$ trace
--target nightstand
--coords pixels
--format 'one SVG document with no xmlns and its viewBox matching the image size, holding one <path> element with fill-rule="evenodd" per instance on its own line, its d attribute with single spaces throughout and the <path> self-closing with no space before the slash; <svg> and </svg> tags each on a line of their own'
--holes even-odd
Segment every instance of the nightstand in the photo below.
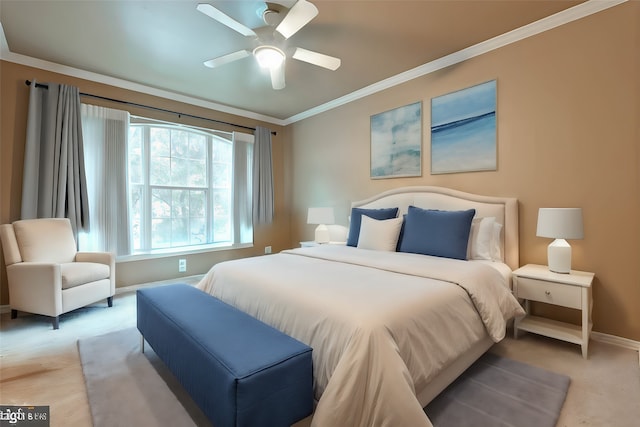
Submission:
<svg viewBox="0 0 640 427">
<path fill-rule="evenodd" d="M 518 331 L 522 330 L 543 335 L 581 345 L 583 358 L 587 358 L 589 338 L 592 327 L 592 284 L 594 277 L 594 273 L 571 270 L 569 274 L 552 273 L 547 266 L 528 264 L 518 269 L 513 272 L 513 291 L 516 298 L 525 300 L 524 307 L 527 315 L 515 319 L 514 328 L 514 337 L 517 338 Z M 581 326 L 566 323 L 531 315 L 530 310 L 530 301 L 536 301 L 581 310 L 582 314 L 582 322 Z"/>
</svg>

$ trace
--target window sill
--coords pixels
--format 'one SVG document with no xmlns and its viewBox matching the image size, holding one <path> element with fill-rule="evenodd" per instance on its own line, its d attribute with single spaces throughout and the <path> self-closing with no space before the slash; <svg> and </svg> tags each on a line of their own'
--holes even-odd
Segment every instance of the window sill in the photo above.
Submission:
<svg viewBox="0 0 640 427">
<path fill-rule="evenodd" d="M 242 243 L 244 244 L 228 245 L 221 245 L 215 244 L 194 246 L 190 246 L 182 248 L 172 248 L 156 250 L 149 252 L 126 255 L 116 257 L 116 262 L 120 263 L 127 262 L 178 256 L 218 251 L 225 251 L 253 247 L 253 243 Z"/>
</svg>

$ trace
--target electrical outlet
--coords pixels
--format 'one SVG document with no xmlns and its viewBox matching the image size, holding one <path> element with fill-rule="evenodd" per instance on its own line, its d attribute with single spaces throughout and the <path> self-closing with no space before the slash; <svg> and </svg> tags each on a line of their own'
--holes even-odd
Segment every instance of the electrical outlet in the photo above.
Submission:
<svg viewBox="0 0 640 427">
<path fill-rule="evenodd" d="M 264 250 L 264 253 L 267 254 L 271 254 L 272 252 L 272 247 L 270 246 L 266 246 Z"/>
<path fill-rule="evenodd" d="M 187 266 L 187 264 L 186 259 L 179 259 L 178 267 L 178 271 L 181 272 L 186 272 Z"/>
</svg>

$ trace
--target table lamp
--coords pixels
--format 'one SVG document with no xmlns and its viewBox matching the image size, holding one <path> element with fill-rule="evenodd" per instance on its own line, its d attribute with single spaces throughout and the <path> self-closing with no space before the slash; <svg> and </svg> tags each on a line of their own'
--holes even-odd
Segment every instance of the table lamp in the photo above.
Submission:
<svg viewBox="0 0 640 427">
<path fill-rule="evenodd" d="M 313 207 L 308 209 L 307 224 L 319 224 L 315 230 L 315 241 L 318 243 L 328 243 L 330 240 L 330 234 L 327 225 L 334 224 L 335 220 L 334 213 L 334 209 L 330 207 Z"/>
<path fill-rule="evenodd" d="M 537 230 L 536 236 L 556 239 L 548 246 L 548 266 L 550 271 L 565 274 L 570 273 L 571 269 L 571 247 L 565 239 L 584 239 L 582 209 L 580 208 L 540 208 L 538 213 Z"/>
</svg>

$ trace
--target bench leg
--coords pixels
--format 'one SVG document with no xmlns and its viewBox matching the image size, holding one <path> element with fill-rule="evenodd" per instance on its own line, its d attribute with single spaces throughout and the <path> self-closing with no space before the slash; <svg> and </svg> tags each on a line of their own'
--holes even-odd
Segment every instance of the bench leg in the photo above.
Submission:
<svg viewBox="0 0 640 427">
<path fill-rule="evenodd" d="M 107 298 L 108 307 L 113 307 L 113 297 L 111 296 Z"/>
<path fill-rule="evenodd" d="M 17 317 L 17 310 L 15 309 L 11 309 L 11 319 L 16 319 Z"/>
</svg>

